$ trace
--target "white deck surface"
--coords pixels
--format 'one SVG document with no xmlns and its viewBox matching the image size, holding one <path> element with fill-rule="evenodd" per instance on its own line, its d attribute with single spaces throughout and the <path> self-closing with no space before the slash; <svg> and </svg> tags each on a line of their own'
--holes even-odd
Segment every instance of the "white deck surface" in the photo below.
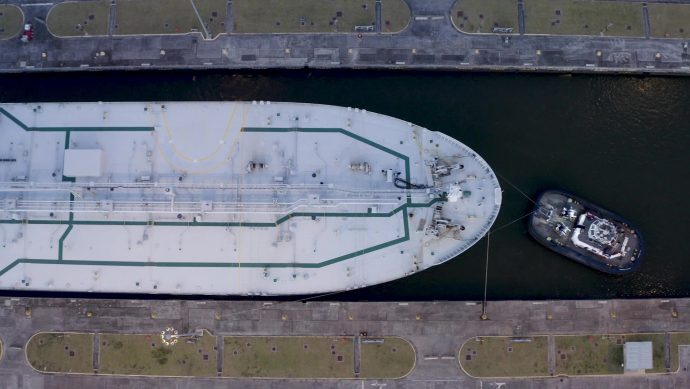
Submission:
<svg viewBox="0 0 690 389">
<path fill-rule="evenodd" d="M 298 103 L 165 102 L 141 103 L 0 104 L 0 184 L 0 289 L 157 293 L 272 295 L 316 293 L 364 287 L 402 277 L 454 258 L 486 234 L 498 213 L 502 196 L 495 175 L 481 157 L 456 140 L 397 119 L 356 109 Z M 65 150 L 101 150 L 101 176 L 86 177 L 96 166 L 68 166 L 78 177 L 65 175 Z M 426 189 L 400 189 L 386 179 L 389 170 Z M 434 159 L 437 167 L 457 165 L 448 175 L 432 176 Z M 443 201 L 443 194 L 453 191 L 463 196 L 454 202 Z M 369 164 L 371 173 L 350 167 Z"/>
</svg>

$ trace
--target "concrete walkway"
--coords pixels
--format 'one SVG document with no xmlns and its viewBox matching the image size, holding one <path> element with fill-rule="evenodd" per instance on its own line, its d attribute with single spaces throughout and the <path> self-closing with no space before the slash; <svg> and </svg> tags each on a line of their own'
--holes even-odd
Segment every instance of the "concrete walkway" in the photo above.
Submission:
<svg viewBox="0 0 690 389">
<path fill-rule="evenodd" d="M 204 40 L 201 34 L 177 35 L 97 37 L 83 38 L 56 38 L 49 34 L 43 24 L 34 22 L 36 39 L 25 45 L 17 39 L 0 41 L 0 72 L 21 72 L 101 69 L 195 69 L 206 68 L 239 69 L 262 68 L 330 68 L 423 69 L 619 73 L 690 74 L 690 57 L 683 45 L 687 40 L 680 39 L 562 36 L 511 35 L 509 40 L 495 34 L 463 34 L 452 26 L 448 13 L 455 0 L 407 0 L 413 17 L 408 27 L 400 34 L 364 33 L 360 39 L 356 33 L 330 34 L 224 34 L 213 40 Z M 22 1 L 22 8 L 28 21 L 43 20 L 52 5 L 41 0 Z M 336 53 L 332 56 L 318 55 L 325 50 Z M 228 29 L 232 24 L 232 11 L 227 20 Z M 524 20 L 520 25 L 520 32 L 524 26 Z"/>
<path fill-rule="evenodd" d="M 487 309 L 489 320 L 480 321 L 481 305 L 473 302 L 347 303 L 327 302 L 281 303 L 242 301 L 189 301 L 111 300 L 0 298 L 0 336 L 6 348 L 6 355 L 0 363 L 0 388 L 122 387 L 149 388 L 225 388 L 229 385 L 247 388 L 264 388 L 268 385 L 278 388 L 368 388 L 375 384 L 386 384 L 386 388 L 496 388 L 495 383 L 506 382 L 504 388 L 566 388 L 605 387 L 609 389 L 690 387 L 690 376 L 687 372 L 690 362 L 690 347 L 681 348 L 680 373 L 636 376 L 482 380 L 470 378 L 461 372 L 457 359 L 458 351 L 466 339 L 479 335 L 525 336 L 539 334 L 557 334 L 655 332 L 688 330 L 690 326 L 690 299 L 658 300 L 566 301 L 540 301 L 490 302 Z M 183 331 L 205 327 L 216 335 L 355 335 L 365 332 L 370 336 L 399 335 L 411 341 L 417 352 L 417 364 L 411 375 L 401 380 L 246 380 L 216 378 L 196 379 L 58 375 L 37 373 L 26 364 L 23 348 L 30 336 L 40 330 L 70 331 L 155 333 L 169 325 Z M 27 307 L 31 307 L 30 316 L 25 313 Z"/>
<path fill-rule="evenodd" d="M 556 352 L 555 339 L 553 335 L 549 335 L 547 339 L 548 363 L 548 371 L 549 375 L 555 375 L 556 371 Z"/>
</svg>

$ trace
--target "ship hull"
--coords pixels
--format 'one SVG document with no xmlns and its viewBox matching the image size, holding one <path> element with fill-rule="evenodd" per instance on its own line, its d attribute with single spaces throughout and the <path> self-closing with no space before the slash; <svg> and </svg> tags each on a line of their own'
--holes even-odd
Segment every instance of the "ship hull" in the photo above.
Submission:
<svg viewBox="0 0 690 389">
<path fill-rule="evenodd" d="M 466 145 L 443 134 L 397 119 L 359 109 L 311 104 L 262 102 L 167 102 L 0 104 L 0 224 L 3 249 L 0 253 L 0 289 L 53 291 L 235 295 L 288 295 L 324 293 L 355 289 L 401 278 L 445 262 L 464 252 L 485 235 L 498 215 L 502 195 L 497 179 L 486 162 Z"/>
</svg>

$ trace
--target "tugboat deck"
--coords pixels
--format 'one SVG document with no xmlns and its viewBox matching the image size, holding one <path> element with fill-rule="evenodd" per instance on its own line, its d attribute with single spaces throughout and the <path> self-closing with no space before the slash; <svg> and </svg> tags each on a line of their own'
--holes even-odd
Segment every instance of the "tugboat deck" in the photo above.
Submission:
<svg viewBox="0 0 690 389">
<path fill-rule="evenodd" d="M 609 274 L 623 274 L 636 270 L 641 262 L 643 247 L 642 237 L 632 224 L 621 217 L 584 200 L 569 194 L 557 191 L 547 191 L 540 196 L 529 224 L 529 232 L 538 241 L 547 247 L 580 263 Z"/>
</svg>

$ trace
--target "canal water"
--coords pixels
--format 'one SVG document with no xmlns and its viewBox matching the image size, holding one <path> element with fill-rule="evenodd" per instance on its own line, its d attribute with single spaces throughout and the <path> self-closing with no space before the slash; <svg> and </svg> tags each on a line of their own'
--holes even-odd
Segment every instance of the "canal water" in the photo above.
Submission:
<svg viewBox="0 0 690 389">
<path fill-rule="evenodd" d="M 621 76 L 492 74 L 424 72 L 335 71 L 298 70 L 251 72 L 155 72 L 18 75 L 0 75 L 0 102 L 170 100 L 259 100 L 311 102 L 356 107 L 400 118 L 455 137 L 481 154 L 500 176 L 505 201 L 491 237 L 487 294 L 489 299 L 551 299 L 690 296 L 690 94 L 690 78 L 634 77 Z M 525 219 L 508 224 L 531 210 L 536 193 L 549 187 L 570 191 L 618 213 L 636 223 L 646 239 L 649 250 L 639 273 L 616 278 L 587 269 L 538 245 L 527 235 Z M 458 258 L 408 278 L 327 298 L 346 300 L 475 300 L 483 297 L 486 238 Z"/>
</svg>

